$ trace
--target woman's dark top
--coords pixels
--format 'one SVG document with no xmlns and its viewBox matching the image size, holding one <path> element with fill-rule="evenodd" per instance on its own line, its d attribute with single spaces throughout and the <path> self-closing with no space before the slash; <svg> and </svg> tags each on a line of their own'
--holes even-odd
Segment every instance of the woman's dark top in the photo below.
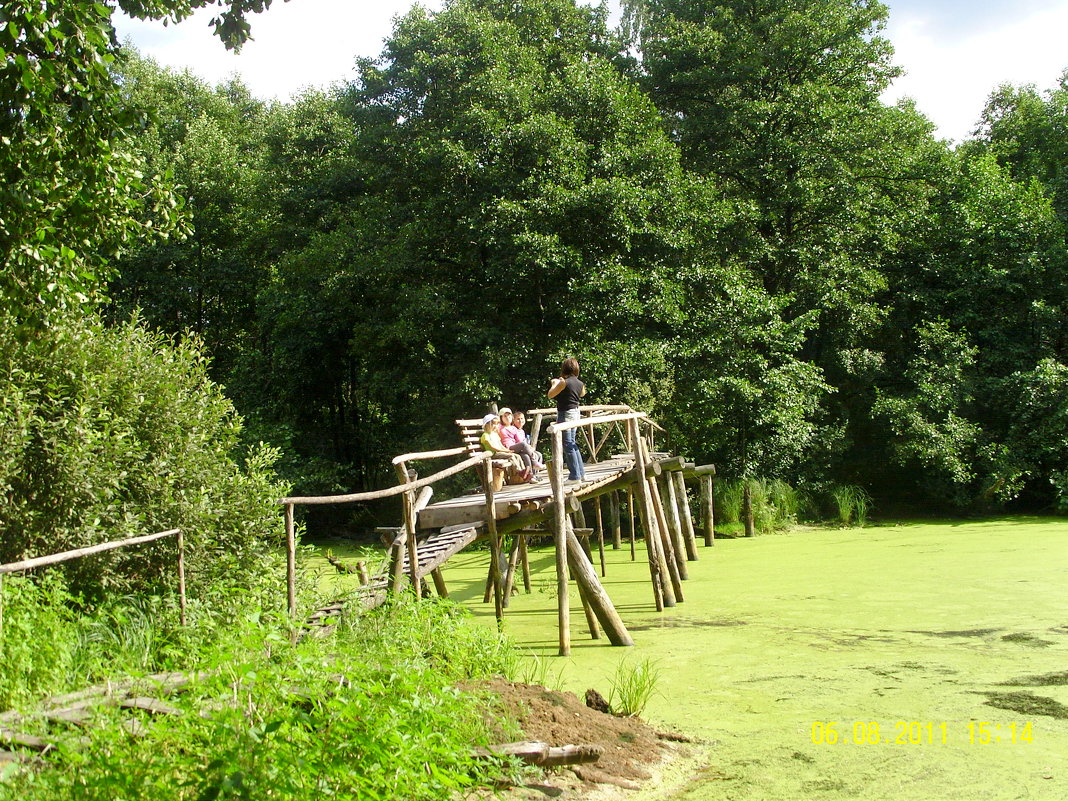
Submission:
<svg viewBox="0 0 1068 801">
<path fill-rule="evenodd" d="M 565 386 L 555 397 L 558 412 L 563 412 L 572 409 L 577 409 L 580 405 L 580 401 L 584 388 L 584 383 L 575 376 L 570 376 L 565 379 Z"/>
</svg>

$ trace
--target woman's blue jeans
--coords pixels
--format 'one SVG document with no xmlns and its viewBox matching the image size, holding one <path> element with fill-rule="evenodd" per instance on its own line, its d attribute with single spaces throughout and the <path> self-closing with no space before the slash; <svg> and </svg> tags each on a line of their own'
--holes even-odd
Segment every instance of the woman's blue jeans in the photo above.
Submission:
<svg viewBox="0 0 1068 801">
<path fill-rule="evenodd" d="M 569 473 L 568 480 L 585 479 L 584 464 L 577 443 L 577 429 L 569 429 L 562 432 L 563 457 Z M 557 422 L 569 422 L 578 420 L 582 417 L 578 408 L 564 411 L 558 411 Z"/>
</svg>

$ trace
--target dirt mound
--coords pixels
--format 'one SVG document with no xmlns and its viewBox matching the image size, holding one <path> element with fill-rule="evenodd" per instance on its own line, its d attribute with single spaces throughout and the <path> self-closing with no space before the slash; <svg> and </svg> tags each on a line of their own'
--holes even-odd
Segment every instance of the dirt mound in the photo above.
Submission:
<svg viewBox="0 0 1068 801">
<path fill-rule="evenodd" d="M 506 716 L 517 721 L 527 740 L 547 742 L 550 746 L 575 745 L 596 745 L 601 751 L 601 758 L 592 765 L 577 765 L 570 769 L 562 769 L 547 780 L 555 785 L 573 783 L 575 776 L 586 783 L 599 783 L 631 788 L 639 781 L 652 778 L 648 768 L 664 759 L 670 748 L 663 740 L 675 738 L 671 735 L 662 735 L 638 718 L 613 716 L 590 708 L 572 693 L 550 690 L 542 686 L 508 682 L 502 679 L 496 679 L 481 685 L 500 698 L 501 708 Z"/>
</svg>

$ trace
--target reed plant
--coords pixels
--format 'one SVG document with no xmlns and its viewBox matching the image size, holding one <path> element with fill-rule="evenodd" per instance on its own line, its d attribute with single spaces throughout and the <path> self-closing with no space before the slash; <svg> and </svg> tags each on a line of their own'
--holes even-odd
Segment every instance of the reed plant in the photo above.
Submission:
<svg viewBox="0 0 1068 801">
<path fill-rule="evenodd" d="M 840 485 L 833 488 L 830 493 L 834 505 L 837 523 L 842 526 L 856 525 L 862 527 L 866 524 L 871 505 L 871 497 L 863 488 L 855 485 Z"/>
<path fill-rule="evenodd" d="M 627 716 L 635 716 L 640 715 L 655 692 L 660 678 L 660 671 L 651 660 L 645 659 L 632 663 L 625 659 L 620 662 L 612 679 L 608 703 L 612 710 L 617 714 Z"/>
</svg>

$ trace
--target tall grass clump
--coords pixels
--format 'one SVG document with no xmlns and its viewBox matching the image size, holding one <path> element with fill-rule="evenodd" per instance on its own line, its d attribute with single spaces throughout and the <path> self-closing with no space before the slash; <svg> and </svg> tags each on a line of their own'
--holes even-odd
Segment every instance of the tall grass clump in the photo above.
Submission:
<svg viewBox="0 0 1068 801">
<path fill-rule="evenodd" d="M 660 671 L 651 660 L 644 659 L 632 664 L 625 659 L 620 662 L 612 679 L 608 702 L 614 713 L 629 716 L 640 715 L 656 690 L 660 677 Z"/>
<path fill-rule="evenodd" d="M 830 493 L 836 516 L 837 523 L 842 526 L 856 525 L 861 527 L 866 525 L 868 513 L 871 506 L 871 497 L 862 487 L 851 485 L 840 485 L 832 489 Z"/>
<path fill-rule="evenodd" d="M 715 493 L 716 515 L 718 521 L 724 524 L 736 524 L 740 522 L 744 487 L 744 481 L 737 479 L 718 481 L 715 486 Z"/>
</svg>

